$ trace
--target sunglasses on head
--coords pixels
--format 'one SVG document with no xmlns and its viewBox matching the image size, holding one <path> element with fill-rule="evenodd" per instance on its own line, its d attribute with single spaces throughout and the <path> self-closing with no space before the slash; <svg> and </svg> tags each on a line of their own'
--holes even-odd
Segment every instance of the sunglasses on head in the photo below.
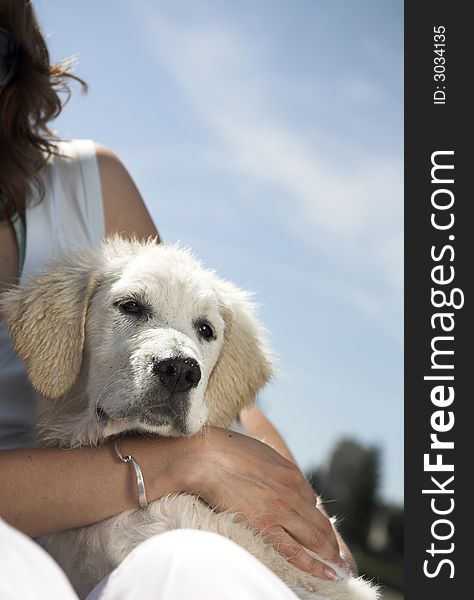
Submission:
<svg viewBox="0 0 474 600">
<path fill-rule="evenodd" d="M 8 85 L 12 81 L 16 74 L 17 70 L 20 45 L 16 37 L 8 31 L 0 27 L 0 90 Z"/>
</svg>

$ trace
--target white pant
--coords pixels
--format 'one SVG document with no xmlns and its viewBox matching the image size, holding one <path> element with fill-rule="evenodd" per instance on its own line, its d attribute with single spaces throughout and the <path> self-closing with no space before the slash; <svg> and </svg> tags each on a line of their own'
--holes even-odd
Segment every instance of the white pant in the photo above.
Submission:
<svg viewBox="0 0 474 600">
<path fill-rule="evenodd" d="M 107 577 L 89 594 L 87 600 L 122 600 L 129 599 L 152 600 L 248 600 L 296 600 L 295 594 L 275 575 L 249 553 L 228 539 L 213 533 L 194 530 L 174 530 L 152 537 L 141 544 Z M 0 599 L 8 600 L 78 600 L 64 574 L 51 557 L 29 538 L 0 520 Z"/>
</svg>

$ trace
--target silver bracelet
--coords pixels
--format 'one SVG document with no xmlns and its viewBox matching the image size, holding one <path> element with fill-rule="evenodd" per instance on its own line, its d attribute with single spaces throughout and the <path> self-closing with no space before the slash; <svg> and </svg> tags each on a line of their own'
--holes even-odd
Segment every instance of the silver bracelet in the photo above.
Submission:
<svg viewBox="0 0 474 600">
<path fill-rule="evenodd" d="M 145 486 L 144 480 L 142 472 L 138 463 L 133 456 L 129 455 L 123 456 L 119 444 L 118 440 L 115 440 L 114 444 L 117 455 L 120 460 L 126 463 L 130 462 L 133 466 L 136 478 L 138 495 L 139 504 L 142 509 L 148 508 L 148 503 L 146 495 Z"/>
</svg>

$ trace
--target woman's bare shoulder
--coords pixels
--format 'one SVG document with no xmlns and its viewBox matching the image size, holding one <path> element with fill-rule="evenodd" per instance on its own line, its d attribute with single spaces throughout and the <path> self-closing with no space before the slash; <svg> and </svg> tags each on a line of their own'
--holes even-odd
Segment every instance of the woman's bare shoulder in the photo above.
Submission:
<svg viewBox="0 0 474 600">
<path fill-rule="evenodd" d="M 126 235 L 136 234 L 139 238 L 147 238 L 151 236 L 158 236 L 157 230 L 142 199 L 141 195 L 126 168 L 114 152 L 103 145 L 96 144 L 96 152 L 101 182 L 104 205 L 105 225 L 107 234 L 120 233 Z"/>
</svg>

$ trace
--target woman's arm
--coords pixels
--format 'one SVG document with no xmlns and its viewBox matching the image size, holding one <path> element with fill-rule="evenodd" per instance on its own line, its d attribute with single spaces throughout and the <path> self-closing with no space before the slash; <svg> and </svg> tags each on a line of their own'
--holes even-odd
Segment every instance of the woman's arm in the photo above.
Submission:
<svg viewBox="0 0 474 600">
<path fill-rule="evenodd" d="M 269 419 L 265 416 L 263 412 L 255 406 L 249 409 L 242 411 L 240 417 L 241 424 L 248 435 L 265 443 L 277 451 L 287 459 L 296 464 L 296 460 L 282 437 Z"/>
<path fill-rule="evenodd" d="M 34 537 L 44 534 L 94 523 L 124 511 L 138 506 L 133 477 L 130 469 L 116 457 L 114 448 L 109 442 L 98 448 L 61 449 L 57 448 L 41 448 L 6 450 L 0 451 L 0 515 L 17 528 Z M 130 440 L 127 449 L 139 457 L 143 471 L 146 475 L 147 491 L 153 500 L 173 491 L 180 491 L 186 487 L 180 477 L 181 473 L 169 468 L 175 459 L 173 439 L 163 438 L 147 444 L 142 439 Z M 181 456 L 185 451 L 186 439 L 179 444 Z"/>
<path fill-rule="evenodd" d="M 105 226 L 107 235 L 117 233 L 127 236 L 135 235 L 146 240 L 149 236 L 156 237 L 160 240 L 158 232 L 151 218 L 139 192 L 128 172 L 120 160 L 111 150 L 104 146 L 96 143 L 96 152 L 100 176 L 104 207 Z"/>
<path fill-rule="evenodd" d="M 167 438 L 131 437 L 122 442 L 123 452 L 134 456 L 142 468 L 149 502 L 176 491 L 195 493 L 216 510 L 228 510 L 239 515 L 271 543 L 298 568 L 325 579 L 335 579 L 334 571 L 308 554 L 303 547 L 311 549 L 327 560 L 340 563 L 337 543 L 329 521 L 314 505 L 314 495 L 297 467 L 268 446 L 247 436 L 217 428 L 210 428 L 189 438 Z M 0 451 L 0 514 L 10 523 L 32 536 L 92 524 L 138 505 L 134 476 L 129 466 L 118 460 L 110 442 L 99 448 L 62 449 L 58 448 L 39 448 Z"/>
<path fill-rule="evenodd" d="M 251 436 L 267 444 L 277 451 L 283 456 L 297 465 L 296 461 L 281 435 L 265 415 L 255 406 L 247 410 L 242 411 L 240 417 L 241 422 L 246 432 Z M 351 552 L 339 533 L 336 530 L 336 536 L 338 543 L 341 556 L 352 572 L 356 575 L 358 574 L 355 561 Z M 319 508 L 326 514 L 323 507 Z"/>
</svg>

